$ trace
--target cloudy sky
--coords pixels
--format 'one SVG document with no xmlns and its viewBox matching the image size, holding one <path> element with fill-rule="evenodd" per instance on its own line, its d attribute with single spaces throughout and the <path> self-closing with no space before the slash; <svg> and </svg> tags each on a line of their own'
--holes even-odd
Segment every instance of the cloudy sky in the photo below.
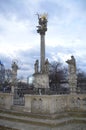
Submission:
<svg viewBox="0 0 86 130">
<path fill-rule="evenodd" d="M 39 14 L 44 13 L 48 13 L 48 30 L 46 34 L 46 57 L 50 59 L 49 60 L 50 62 L 56 60 L 56 61 L 60 61 L 65 65 L 66 65 L 65 61 L 70 58 L 71 54 L 75 56 L 78 68 L 80 68 L 86 71 L 86 59 L 85 61 L 86 55 L 86 0 L 0 0 L 0 59 L 5 66 L 6 68 L 10 68 L 13 60 L 16 59 L 18 60 L 18 64 L 20 68 L 18 74 L 22 76 L 26 77 L 29 75 L 33 74 L 34 70 L 34 64 L 35 60 L 40 58 L 40 38 L 39 33 L 38 35 L 36 31 L 36 27 L 38 24 L 38 20 L 36 15 L 37 11 Z"/>
</svg>

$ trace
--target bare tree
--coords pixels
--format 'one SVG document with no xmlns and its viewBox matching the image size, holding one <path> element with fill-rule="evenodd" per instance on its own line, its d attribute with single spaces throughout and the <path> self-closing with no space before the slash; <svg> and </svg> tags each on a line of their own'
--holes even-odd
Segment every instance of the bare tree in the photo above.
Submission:
<svg viewBox="0 0 86 130">
<path fill-rule="evenodd" d="M 78 69 L 77 72 L 77 88 L 80 92 L 85 93 L 86 93 L 86 72 L 81 71 L 83 70 Z"/>
<path fill-rule="evenodd" d="M 9 82 L 7 83 L 11 82 L 12 73 L 10 69 L 6 69 L 5 72 L 5 81 Z"/>
<path fill-rule="evenodd" d="M 63 80 L 66 80 L 67 74 L 67 70 L 63 65 L 62 63 L 58 62 L 53 62 L 50 64 L 49 71 L 49 78 L 50 84 L 50 88 L 54 90 L 59 91 L 60 88 L 61 90 L 60 85 Z"/>
</svg>

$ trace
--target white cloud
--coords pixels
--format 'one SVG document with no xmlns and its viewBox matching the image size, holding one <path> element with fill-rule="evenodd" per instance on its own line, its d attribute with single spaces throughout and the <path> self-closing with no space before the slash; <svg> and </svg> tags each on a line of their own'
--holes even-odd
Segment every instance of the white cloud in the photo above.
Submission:
<svg viewBox="0 0 86 130">
<path fill-rule="evenodd" d="M 34 37 L 34 41 L 36 41 L 33 32 L 32 34 L 33 29 L 31 25 L 31 23 L 28 19 L 28 22 L 27 20 L 25 21 L 21 21 L 17 20 L 15 16 L 14 16 L 9 20 L 10 19 L 6 19 L 2 16 L 1 18 L 0 16 L 0 26 L 4 28 L 3 29 L 1 33 L 0 34 L 0 44 L 1 44 L 0 48 L 0 52 L 5 53 L 7 53 L 8 51 L 9 54 L 13 52 L 14 51 L 20 50 L 24 50 L 28 49 L 32 47 L 32 42 Z M 35 42 L 34 43 L 35 45 Z"/>
<path fill-rule="evenodd" d="M 39 50 L 40 46 L 40 38 L 39 34 L 36 33 L 36 27 L 38 23 L 37 16 L 35 15 L 38 11 L 40 13 L 47 12 L 48 14 L 48 30 L 46 34 L 46 43 L 47 49 L 46 51 L 50 60 L 56 60 L 61 59 L 65 64 L 65 60 L 66 60 L 72 55 L 74 55 L 77 61 L 78 62 L 83 64 L 77 64 L 82 67 L 83 65 L 85 68 L 85 60 L 84 60 L 86 56 L 85 49 L 86 51 L 86 35 L 85 37 L 86 31 L 86 17 L 85 19 L 86 13 L 86 9 L 84 8 L 83 8 L 86 3 L 84 5 L 84 0 L 80 1 L 82 0 L 77 1 L 73 0 L 67 1 L 69 0 L 60 1 L 62 0 L 40 0 L 32 1 L 28 0 L 8 1 L 8 3 L 5 1 L 1 0 L 0 9 L 0 53 L 4 55 L 14 59 L 15 58 L 23 62 L 23 68 L 18 71 L 22 71 L 18 73 L 29 75 L 29 73 L 33 73 L 34 62 L 36 58 L 40 59 L 40 54 Z M 33 52 L 32 54 L 31 52 L 32 50 Z"/>
</svg>

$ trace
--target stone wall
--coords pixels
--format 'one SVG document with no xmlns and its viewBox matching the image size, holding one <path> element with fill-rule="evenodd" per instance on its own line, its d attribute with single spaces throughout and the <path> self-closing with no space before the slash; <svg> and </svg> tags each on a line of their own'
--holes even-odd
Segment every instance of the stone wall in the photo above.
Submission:
<svg viewBox="0 0 86 130">
<path fill-rule="evenodd" d="M 82 94 L 84 95 L 71 94 L 69 95 L 25 95 L 25 111 L 31 112 L 34 113 L 41 113 L 54 114 L 60 112 L 68 111 L 81 110 L 86 111 L 86 95 Z"/>
<path fill-rule="evenodd" d="M 11 94 L 7 93 L 0 93 L 0 108 L 11 109 L 11 107 L 13 104 L 13 94 L 9 93 Z"/>
<path fill-rule="evenodd" d="M 22 110 L 24 113 L 24 111 L 33 113 L 46 114 L 55 114 L 60 112 L 69 111 L 86 111 L 86 95 L 84 94 L 70 94 L 68 95 L 25 95 L 25 105 L 24 105 Z M 13 105 L 13 94 L 7 93 L 0 93 L 0 108 L 11 109 Z M 17 107 L 16 105 L 15 107 Z M 22 107 L 21 105 L 20 107 Z"/>
<path fill-rule="evenodd" d="M 27 95 L 25 97 L 25 110 L 33 113 L 44 113 L 51 114 L 64 111 L 65 108 L 66 110 L 67 105 L 67 101 L 68 95 L 62 95 L 64 96 L 60 95 L 32 95 L 34 96 L 29 95 L 31 96 Z"/>
<path fill-rule="evenodd" d="M 86 94 L 70 94 L 68 97 L 67 103 L 68 105 L 68 109 L 71 110 L 81 110 L 86 111 Z"/>
</svg>

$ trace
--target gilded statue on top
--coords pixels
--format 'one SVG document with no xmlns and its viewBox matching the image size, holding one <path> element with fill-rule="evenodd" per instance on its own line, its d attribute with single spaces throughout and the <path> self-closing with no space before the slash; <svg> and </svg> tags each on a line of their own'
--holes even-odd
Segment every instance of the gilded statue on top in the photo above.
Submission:
<svg viewBox="0 0 86 130">
<path fill-rule="evenodd" d="M 39 22 L 38 21 L 39 25 L 38 24 L 37 29 L 38 27 L 37 32 L 41 34 L 45 34 L 45 33 L 47 30 L 47 21 L 48 23 L 47 18 L 47 13 L 46 15 L 45 13 L 41 15 L 37 14 Z"/>
</svg>

